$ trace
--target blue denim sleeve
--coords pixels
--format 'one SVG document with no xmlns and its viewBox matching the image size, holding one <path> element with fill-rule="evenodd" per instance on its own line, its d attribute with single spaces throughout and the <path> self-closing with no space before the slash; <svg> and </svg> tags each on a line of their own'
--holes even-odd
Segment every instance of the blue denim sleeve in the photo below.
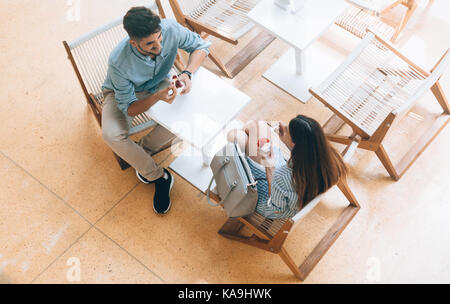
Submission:
<svg viewBox="0 0 450 304">
<path fill-rule="evenodd" d="M 197 50 L 201 50 L 205 51 L 208 56 L 209 54 L 209 47 L 211 46 L 211 42 L 202 39 L 199 34 L 193 32 L 177 23 L 176 26 L 178 34 L 179 39 L 179 43 L 178 47 L 189 53 L 191 53 Z"/>
<path fill-rule="evenodd" d="M 127 113 L 129 105 L 130 105 L 137 100 L 135 93 L 135 89 L 133 83 L 128 79 L 121 74 L 119 70 L 114 67 L 115 66 L 110 65 L 109 68 L 110 79 L 115 93 L 115 97 L 118 103 L 118 107 L 122 112 Z"/>
</svg>

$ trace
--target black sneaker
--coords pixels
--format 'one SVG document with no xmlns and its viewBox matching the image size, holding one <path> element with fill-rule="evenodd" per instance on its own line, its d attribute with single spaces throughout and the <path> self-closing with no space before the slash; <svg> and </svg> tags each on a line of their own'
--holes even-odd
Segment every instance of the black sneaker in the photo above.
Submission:
<svg viewBox="0 0 450 304">
<path fill-rule="evenodd" d="M 155 182 L 152 182 L 143 177 L 136 169 L 135 172 L 136 170 L 136 175 L 139 180 L 143 183 L 146 184 L 150 184 Z"/>
<path fill-rule="evenodd" d="M 164 169 L 164 172 L 167 174 L 168 178 L 166 179 L 163 177 L 155 181 L 155 191 L 153 207 L 155 212 L 159 214 L 166 214 L 169 210 L 171 206 L 170 193 L 174 183 L 174 179 L 168 170 Z"/>
</svg>

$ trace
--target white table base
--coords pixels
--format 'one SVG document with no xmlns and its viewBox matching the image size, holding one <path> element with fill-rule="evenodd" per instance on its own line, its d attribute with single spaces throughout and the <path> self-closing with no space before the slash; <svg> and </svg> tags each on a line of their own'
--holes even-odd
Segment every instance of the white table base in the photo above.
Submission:
<svg viewBox="0 0 450 304">
<path fill-rule="evenodd" d="M 198 153 L 194 155 L 188 151 L 191 149 L 187 149 L 168 167 L 182 177 L 196 188 L 202 192 L 205 193 L 212 177 L 212 172 L 209 166 L 204 166 L 202 155 Z"/>
<path fill-rule="evenodd" d="M 319 84 L 331 73 L 338 67 L 342 59 L 342 55 L 318 42 L 317 42 L 302 52 L 302 67 L 301 65 L 302 74 L 298 75 L 297 71 L 299 61 L 293 48 L 290 48 L 286 54 L 285 54 L 266 71 L 263 76 L 265 78 L 281 89 L 304 103 L 305 103 L 312 97 L 308 89 Z"/>
<path fill-rule="evenodd" d="M 212 177 L 212 171 L 209 165 L 216 152 L 226 145 L 226 135 L 228 132 L 228 128 L 214 139 L 208 144 L 208 149 L 204 149 L 201 151 L 191 146 L 186 148 L 171 164 L 169 167 L 171 169 L 181 176 L 199 190 L 204 193 L 205 193 Z M 235 121 L 229 125 L 229 128 L 238 128 L 242 126 L 242 123 Z M 215 187 L 215 183 L 213 183 L 212 190 Z M 205 160 L 207 160 L 207 164 L 205 164 Z"/>
</svg>

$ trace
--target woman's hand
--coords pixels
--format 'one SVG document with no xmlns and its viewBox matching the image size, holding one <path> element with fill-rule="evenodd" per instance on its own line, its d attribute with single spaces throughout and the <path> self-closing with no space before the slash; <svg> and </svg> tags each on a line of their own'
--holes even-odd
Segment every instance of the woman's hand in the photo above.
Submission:
<svg viewBox="0 0 450 304">
<path fill-rule="evenodd" d="M 272 144 L 270 150 L 268 153 L 264 153 L 259 149 L 258 151 L 260 155 L 259 155 L 261 158 L 261 165 L 262 165 L 266 168 L 274 168 L 275 166 L 276 161 L 275 156 L 273 149 L 273 145 Z"/>
<path fill-rule="evenodd" d="M 275 133 L 276 131 L 279 136 L 281 141 L 282 141 L 291 151 L 294 145 L 293 143 L 290 135 L 288 126 L 284 124 L 284 123 L 280 121 L 278 127 L 275 128 Z"/>
</svg>

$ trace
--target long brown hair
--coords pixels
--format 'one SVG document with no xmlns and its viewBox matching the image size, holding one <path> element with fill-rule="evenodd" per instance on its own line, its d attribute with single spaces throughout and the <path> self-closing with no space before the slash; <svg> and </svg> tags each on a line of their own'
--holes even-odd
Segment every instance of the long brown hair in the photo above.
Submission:
<svg viewBox="0 0 450 304">
<path fill-rule="evenodd" d="M 305 206 L 317 196 L 325 192 L 339 181 L 340 177 L 347 174 L 347 168 L 340 155 L 330 144 L 326 138 L 322 128 L 316 120 L 299 114 L 296 118 L 292 119 L 289 125 L 289 130 L 294 146 L 291 153 L 291 164 L 293 171 L 293 178 L 299 200 L 299 209 Z"/>
</svg>

